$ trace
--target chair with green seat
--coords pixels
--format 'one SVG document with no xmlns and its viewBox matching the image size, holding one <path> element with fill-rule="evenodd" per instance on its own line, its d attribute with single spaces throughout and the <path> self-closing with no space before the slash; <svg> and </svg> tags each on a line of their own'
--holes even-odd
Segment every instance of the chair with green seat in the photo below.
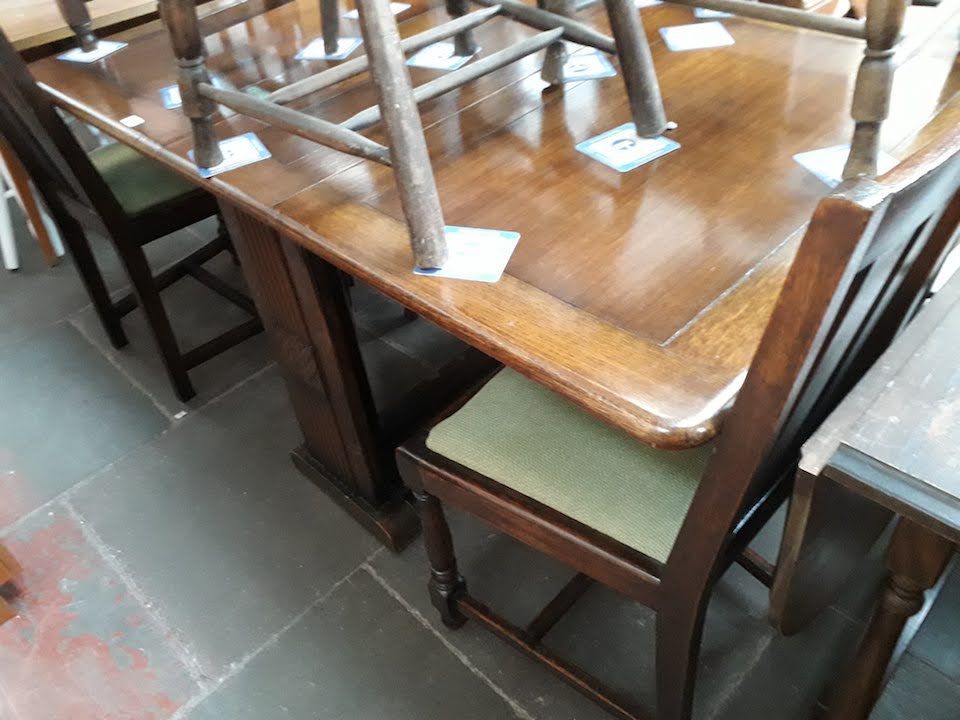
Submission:
<svg viewBox="0 0 960 720">
<path fill-rule="evenodd" d="M 714 583 L 733 562 L 739 562 L 769 585 L 773 568 L 750 555 L 747 545 L 786 496 L 802 444 L 888 344 L 922 300 L 938 258 L 956 230 L 956 217 L 943 213 L 960 191 L 960 100 L 947 109 L 930 141 L 893 171 L 877 180 L 851 180 L 818 204 L 734 405 L 724 417 L 719 435 L 709 446 L 678 451 L 656 450 L 616 430 L 514 371 L 505 368 L 397 450 L 399 467 L 418 504 L 430 566 L 429 595 L 448 627 L 473 618 L 548 666 L 617 717 L 627 719 L 653 716 L 613 693 L 585 671 L 552 653 L 541 640 L 595 580 L 657 611 L 657 720 L 689 720 L 706 606 Z M 453 505 L 568 566 L 578 573 L 526 628 L 517 627 L 470 595 L 460 574 L 442 503 Z"/>
<path fill-rule="evenodd" d="M 122 144 L 113 144 L 85 152 L 43 91 L 39 88 L 5 35 L 0 31 L 0 131 L 20 157 L 48 205 L 112 344 L 119 349 L 128 343 L 120 318 L 138 306 L 142 309 L 176 395 L 184 402 L 196 394 L 188 370 L 261 331 L 262 327 L 251 300 L 203 268 L 203 264 L 224 251 L 232 251 L 228 236 L 221 230 L 217 237 L 154 276 L 142 247 L 151 242 L 218 213 L 217 201 L 211 194 L 149 158 Z M 181 351 L 160 296 L 160 291 L 188 274 L 250 314 L 250 319 L 191 350 Z M 133 293 L 114 302 L 108 292 L 86 237 L 89 231 L 110 239 L 128 275 Z"/>
</svg>

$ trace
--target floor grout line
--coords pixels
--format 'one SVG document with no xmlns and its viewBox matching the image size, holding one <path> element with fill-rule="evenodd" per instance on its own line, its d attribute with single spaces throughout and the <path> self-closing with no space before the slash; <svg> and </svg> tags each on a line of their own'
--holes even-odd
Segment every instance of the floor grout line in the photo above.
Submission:
<svg viewBox="0 0 960 720">
<path fill-rule="evenodd" d="M 397 602 L 425 628 L 437 638 L 467 669 L 505 702 L 513 712 L 514 716 L 522 720 L 536 720 L 519 702 L 514 699 L 473 663 L 468 656 L 433 626 L 423 614 L 411 604 L 378 573 L 366 560 L 359 568 L 366 572 Z"/>
<path fill-rule="evenodd" d="M 219 402 L 231 394 L 236 391 L 275 368 L 277 364 L 275 360 L 270 360 L 268 364 L 230 386 L 213 397 L 194 408 L 187 409 L 184 415 L 177 414 L 174 418 L 179 421 L 214 404 Z"/>
<path fill-rule="evenodd" d="M 156 434 L 146 439 L 141 443 L 131 448 L 120 456 L 89 473 L 67 488 L 58 493 L 37 507 L 4 526 L 0 527 L 0 537 L 8 535 L 16 530 L 31 519 L 48 510 L 62 501 L 69 499 L 72 495 L 81 490 L 103 474 L 109 471 L 148 444 L 157 441 L 169 432 L 173 426 L 168 426 Z"/>
<path fill-rule="evenodd" d="M 245 669 L 259 654 L 275 645 L 280 639 L 284 635 L 295 626 L 312 611 L 321 605 L 341 587 L 359 573 L 368 562 L 376 557 L 383 548 L 379 547 L 358 565 L 337 581 L 327 590 L 313 599 L 308 605 L 281 628 L 270 636 L 259 646 L 228 666 L 229 670 L 196 695 L 191 698 L 172 715 L 168 720 L 184 720 L 188 714 L 227 682 Z"/>
<path fill-rule="evenodd" d="M 73 326 L 82 337 L 94 348 L 136 389 L 141 392 L 168 421 L 173 422 L 176 414 L 169 409 L 151 392 L 139 381 L 129 373 L 117 359 L 115 351 L 109 348 L 103 347 L 90 336 L 79 322 L 70 316 L 66 322 Z"/>
<path fill-rule="evenodd" d="M 156 625 L 162 635 L 169 643 L 175 655 L 187 671 L 191 679 L 202 689 L 211 684 L 211 678 L 204 673 L 200 660 L 180 638 L 174 629 L 157 608 L 155 603 L 138 584 L 124 564 L 117 556 L 117 551 L 105 542 L 81 513 L 65 498 L 61 503 L 72 519 L 77 522 L 84 537 L 102 558 L 109 568 L 115 572 L 130 594 L 143 608 Z"/>
</svg>

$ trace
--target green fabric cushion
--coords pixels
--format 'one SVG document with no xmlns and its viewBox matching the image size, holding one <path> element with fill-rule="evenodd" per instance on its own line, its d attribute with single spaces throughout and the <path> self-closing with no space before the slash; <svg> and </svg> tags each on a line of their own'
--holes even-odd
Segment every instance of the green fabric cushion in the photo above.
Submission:
<svg viewBox="0 0 960 720">
<path fill-rule="evenodd" d="M 116 143 L 95 149 L 88 156 L 113 192 L 123 208 L 129 215 L 134 216 L 197 191 L 196 186 L 166 168 L 158 162 L 121 143 Z"/>
<path fill-rule="evenodd" d="M 554 393 L 507 368 L 500 372 L 457 412 L 432 429 L 426 443 L 429 449 L 523 494 L 660 561 L 666 562 L 705 467 L 713 446 L 681 451 L 657 451 L 602 423 Z"/>
</svg>

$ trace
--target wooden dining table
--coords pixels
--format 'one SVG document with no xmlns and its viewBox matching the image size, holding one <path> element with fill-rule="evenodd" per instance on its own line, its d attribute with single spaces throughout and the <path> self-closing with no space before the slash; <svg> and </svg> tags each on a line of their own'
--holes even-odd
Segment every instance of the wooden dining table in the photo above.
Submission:
<svg viewBox="0 0 960 720">
<path fill-rule="evenodd" d="M 850 142 L 849 98 L 864 45 L 854 40 L 739 18 L 723 18 L 734 46 L 672 53 L 660 38 L 659 28 L 696 22 L 690 8 L 661 4 L 641 10 L 679 150 L 627 173 L 618 173 L 574 149 L 576 144 L 630 121 L 621 78 L 572 82 L 552 91 L 539 79 L 539 57 L 530 57 L 420 107 L 447 224 L 518 232 L 522 236 L 500 282 L 489 283 L 416 276 L 391 170 L 324 147 L 223 109 L 215 128 L 222 139 L 254 131 L 273 156 L 203 181 L 188 154 L 192 147 L 189 120 L 162 104 L 159 89 L 176 82 L 175 63 L 164 32 L 138 34 L 124 50 L 90 66 L 45 59 L 30 66 L 36 78 L 63 109 L 216 193 L 285 378 L 306 442 L 293 453 L 297 465 L 391 547 L 401 547 L 417 529 L 392 461 L 392 447 L 412 426 L 386 422 L 391 412 L 374 406 L 341 276 L 357 278 L 487 355 L 546 386 L 645 444 L 664 449 L 688 448 L 710 442 L 735 398 L 809 215 L 830 188 L 792 159 L 795 154 Z M 233 7 L 203 20 L 211 72 L 246 92 L 270 91 L 327 67 L 327 62 L 295 60 L 296 52 L 321 34 L 317 0 L 297 0 L 261 14 Z M 884 127 L 883 146 L 895 157 L 959 86 L 954 66 L 958 18 L 954 17 L 897 71 L 891 117 Z M 293 106 L 338 122 L 376 101 L 370 82 L 364 77 L 302 99 Z M 483 53 L 492 52 L 534 31 L 499 17 L 476 32 Z M 403 36 L 445 20 L 445 11 L 416 4 L 399 17 Z M 609 32 L 601 4 L 581 10 L 579 18 Z M 426 415 L 440 396 L 426 393 L 403 401 Z M 415 85 L 436 76 L 438 71 L 410 68 Z M 120 121 L 133 114 L 145 121 L 132 129 Z M 359 35 L 359 28 L 345 19 L 342 33 Z"/>
</svg>

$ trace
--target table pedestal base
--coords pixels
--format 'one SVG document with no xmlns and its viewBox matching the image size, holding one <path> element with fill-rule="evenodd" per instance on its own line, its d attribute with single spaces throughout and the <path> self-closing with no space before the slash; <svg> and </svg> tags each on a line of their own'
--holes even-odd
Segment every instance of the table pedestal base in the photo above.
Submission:
<svg viewBox="0 0 960 720">
<path fill-rule="evenodd" d="M 395 499 L 373 506 L 362 497 L 340 483 L 314 458 L 304 445 L 292 450 L 290 456 L 297 469 L 346 511 L 363 527 L 391 550 L 400 551 L 416 538 L 420 530 L 420 524 L 416 511 L 399 492 Z"/>
</svg>

